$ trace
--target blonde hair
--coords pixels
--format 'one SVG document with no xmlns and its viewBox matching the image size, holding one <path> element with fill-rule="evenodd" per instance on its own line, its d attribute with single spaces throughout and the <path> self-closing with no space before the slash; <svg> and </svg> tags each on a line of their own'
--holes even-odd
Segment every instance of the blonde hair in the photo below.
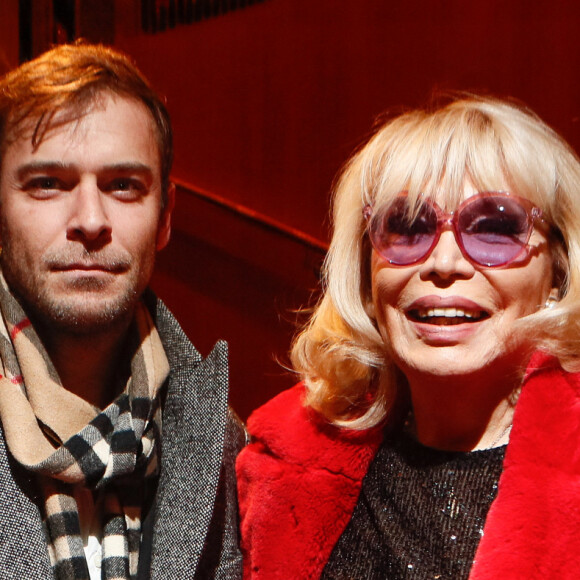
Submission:
<svg viewBox="0 0 580 580">
<path fill-rule="evenodd" d="M 580 161 L 568 144 L 532 112 L 518 105 L 488 97 L 466 97 L 432 110 L 415 110 L 389 120 L 346 164 L 335 188 L 333 214 L 334 233 L 323 271 L 323 295 L 307 325 L 294 341 L 291 356 L 294 367 L 301 375 L 307 386 L 306 404 L 316 409 L 335 424 L 355 429 L 369 428 L 383 421 L 403 394 L 404 379 L 388 355 L 389 346 L 385 344 L 367 310 L 371 297 L 369 264 L 371 251 L 362 210 L 369 203 L 378 211 L 390 204 L 396 195 L 405 189 L 412 201 L 444 191 L 444 210 L 456 207 L 461 199 L 466 178 L 480 191 L 504 190 L 506 182 L 513 191 L 540 207 L 553 232 L 550 242 L 556 283 L 560 290 L 560 300 L 555 308 L 542 310 L 519 320 L 513 331 L 534 337 L 534 347 L 543 349 L 556 356 L 565 368 L 576 368 L 580 333 L 580 204 Z"/>
</svg>

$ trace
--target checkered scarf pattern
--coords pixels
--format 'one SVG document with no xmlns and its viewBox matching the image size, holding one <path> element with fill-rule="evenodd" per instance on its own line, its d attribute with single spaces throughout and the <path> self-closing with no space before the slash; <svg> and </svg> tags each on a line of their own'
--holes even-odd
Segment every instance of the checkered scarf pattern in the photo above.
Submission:
<svg viewBox="0 0 580 580">
<path fill-rule="evenodd" d="M 137 332 L 132 333 L 134 344 L 130 378 L 125 389 L 114 402 L 101 411 L 94 408 L 62 387 L 51 361 L 25 313 L 10 292 L 0 273 L 0 415 L 9 449 L 20 464 L 36 474 L 44 497 L 43 518 L 48 549 L 55 577 L 60 580 L 89 579 L 80 526 L 79 513 L 74 491 L 79 485 L 92 490 L 102 503 L 101 515 L 102 578 L 108 580 L 133 579 L 137 574 L 141 529 L 141 511 L 145 499 L 146 479 L 155 476 L 158 470 L 157 455 L 161 417 L 157 393 L 169 373 L 167 360 L 158 334 L 145 306 L 139 303 L 135 320 Z M 83 418 L 82 427 L 64 440 L 52 429 L 45 405 L 38 404 L 38 398 L 46 400 L 47 391 L 56 402 L 64 400 L 68 414 Z"/>
</svg>

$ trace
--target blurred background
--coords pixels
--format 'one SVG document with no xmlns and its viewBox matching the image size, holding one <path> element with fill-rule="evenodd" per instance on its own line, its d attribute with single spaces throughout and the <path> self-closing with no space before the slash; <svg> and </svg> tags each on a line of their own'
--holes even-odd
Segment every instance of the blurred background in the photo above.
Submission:
<svg viewBox="0 0 580 580">
<path fill-rule="evenodd" d="M 171 308 L 198 349 L 206 356 L 219 338 L 229 341 L 231 357 L 231 403 L 243 418 L 276 393 L 297 381 L 287 369 L 287 351 L 298 321 L 305 319 L 296 312 L 315 301 L 321 264 L 329 237 L 328 208 L 333 179 L 350 154 L 368 137 L 381 116 L 428 103 L 435 93 L 470 90 L 522 100 L 580 150 L 580 3 L 569 0 L 212 0 L 0 0 L 0 73 L 43 52 L 52 45 L 80 38 L 112 45 L 130 54 L 157 90 L 165 96 L 174 123 L 176 152 L 173 177 L 179 188 L 171 243 L 159 256 L 153 287 Z"/>
</svg>

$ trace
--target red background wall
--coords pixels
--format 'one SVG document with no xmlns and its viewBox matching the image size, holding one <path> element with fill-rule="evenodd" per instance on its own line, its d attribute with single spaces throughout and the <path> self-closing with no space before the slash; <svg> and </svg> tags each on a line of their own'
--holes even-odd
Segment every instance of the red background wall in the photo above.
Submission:
<svg viewBox="0 0 580 580">
<path fill-rule="evenodd" d="M 255 210 L 323 240 L 327 239 L 329 193 L 333 177 L 350 154 L 367 136 L 381 113 L 424 104 L 435 90 L 482 91 L 523 100 L 579 148 L 580 56 L 578 37 L 580 10 L 574 2 L 529 1 L 399 0 L 269 0 L 263 4 L 151 36 L 124 34 L 115 43 L 134 56 L 153 82 L 166 93 L 176 129 L 175 176 Z M 242 415 L 294 380 L 273 362 L 273 356 L 284 358 L 293 330 L 289 311 L 308 300 L 308 288 L 315 286 L 316 253 L 299 251 L 289 260 L 275 254 L 285 244 L 274 235 L 264 245 L 235 235 L 219 248 L 224 262 L 215 262 L 216 239 L 230 239 L 223 229 L 208 237 L 191 221 L 179 229 L 179 236 L 189 235 L 194 246 L 207 248 L 207 264 L 198 270 L 196 253 L 179 243 L 161 257 L 157 288 L 175 310 L 196 343 L 205 349 L 216 336 L 226 336 L 232 347 L 232 401 Z M 164 267 L 166 261 L 191 270 L 179 279 Z"/>
<path fill-rule="evenodd" d="M 18 0 L 0 0 L 0 75 L 4 74 L 9 69 L 18 64 L 18 43 L 19 39 L 18 30 Z"/>
<path fill-rule="evenodd" d="M 579 3 L 544 0 L 338 0 L 269 0 L 253 7 L 153 36 L 118 37 L 117 44 L 135 56 L 146 73 L 167 94 L 177 131 L 175 174 L 203 188 L 220 193 L 317 236 L 324 237 L 327 193 L 335 171 L 368 132 L 377 116 L 392 107 L 423 105 L 434 89 L 480 90 L 518 97 L 579 146 L 578 115 L 580 100 Z"/>
<path fill-rule="evenodd" d="M 175 127 L 176 149 L 174 176 L 180 182 L 173 240 L 160 257 L 153 286 L 174 311 L 195 344 L 205 355 L 218 337 L 230 341 L 232 402 L 242 416 L 295 380 L 275 359 L 283 361 L 294 329 L 295 309 L 310 301 L 322 255 L 319 242 L 328 240 L 328 202 L 332 180 L 346 158 L 367 137 L 380 114 L 424 104 L 435 90 L 481 91 L 521 99 L 563 134 L 579 150 L 580 71 L 580 7 L 576 1 L 524 0 L 268 0 L 218 17 L 155 34 L 140 32 L 139 1 L 115 1 L 115 20 L 104 39 L 115 29 L 114 44 L 131 54 L 156 87 L 165 94 Z M 232 205 L 238 204 L 259 215 L 253 220 L 195 194 L 202 189 Z M 282 229 L 263 223 L 260 216 L 282 224 Z M 296 238 L 289 229 L 314 237 Z M 0 0 L 14 6 L 16 0 Z"/>
</svg>

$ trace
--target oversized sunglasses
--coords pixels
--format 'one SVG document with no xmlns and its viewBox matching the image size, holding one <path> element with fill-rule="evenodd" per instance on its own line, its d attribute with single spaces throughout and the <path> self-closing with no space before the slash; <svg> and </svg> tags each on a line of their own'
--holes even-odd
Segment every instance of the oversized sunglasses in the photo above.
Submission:
<svg viewBox="0 0 580 580">
<path fill-rule="evenodd" d="M 401 266 L 416 264 L 426 259 L 437 244 L 443 229 L 451 229 L 454 233 L 456 241 L 464 257 L 474 264 L 487 267 L 504 267 L 520 257 L 525 257 L 529 251 L 528 244 L 535 222 L 542 221 L 542 212 L 528 200 L 503 192 L 487 192 L 474 195 L 465 200 L 454 212 L 446 213 L 434 202 L 426 200 L 415 210 L 411 208 L 406 194 L 401 193 L 385 211 L 375 212 L 369 204 L 363 210 L 371 243 L 377 252 L 391 264 Z"/>
</svg>

